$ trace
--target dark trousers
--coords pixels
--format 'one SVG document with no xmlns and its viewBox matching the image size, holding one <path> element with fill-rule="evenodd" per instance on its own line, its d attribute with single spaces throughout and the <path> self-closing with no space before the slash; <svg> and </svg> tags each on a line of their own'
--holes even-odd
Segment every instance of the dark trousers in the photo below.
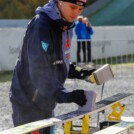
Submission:
<svg viewBox="0 0 134 134">
<path fill-rule="evenodd" d="M 15 127 L 20 125 L 36 121 L 41 120 L 43 119 L 52 117 L 52 112 L 49 112 L 43 111 L 37 108 L 36 110 L 36 108 L 24 106 L 19 104 L 15 102 L 12 102 L 12 106 L 13 112 L 12 116 L 14 125 Z M 46 127 L 48 128 L 44 128 L 40 130 L 39 129 L 40 134 L 51 134 L 51 132 L 50 127 Z"/>
<path fill-rule="evenodd" d="M 91 60 L 91 41 L 87 41 L 87 52 L 88 62 L 91 62 L 92 58 Z"/>
<path fill-rule="evenodd" d="M 86 45 L 85 41 L 77 41 L 77 62 L 81 62 L 81 58 L 80 54 L 81 48 L 82 46 L 83 54 L 83 62 L 86 62 Z"/>
</svg>

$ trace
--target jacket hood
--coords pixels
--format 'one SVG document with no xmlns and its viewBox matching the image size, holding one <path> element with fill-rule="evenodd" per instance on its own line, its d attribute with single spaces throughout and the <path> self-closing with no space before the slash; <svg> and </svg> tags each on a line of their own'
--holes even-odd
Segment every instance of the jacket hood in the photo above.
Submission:
<svg viewBox="0 0 134 134">
<path fill-rule="evenodd" d="M 57 7 L 57 2 L 58 4 L 57 0 L 49 0 L 49 3 L 46 4 L 42 7 L 38 7 L 35 12 L 37 13 L 35 14 L 39 14 L 41 12 L 45 12 L 51 19 L 56 20 L 61 19 L 61 16 L 59 11 Z"/>
<path fill-rule="evenodd" d="M 40 14 L 42 12 L 46 13 L 51 19 L 56 21 L 60 26 L 63 30 L 63 31 L 66 30 L 73 28 L 75 26 L 74 22 L 72 23 L 65 21 L 62 19 L 60 12 L 57 5 L 58 5 L 58 1 L 56 0 L 49 0 L 49 2 L 42 7 L 38 7 L 35 12 L 37 13 L 35 14 Z M 66 29 L 63 28 L 67 27 L 66 28 Z"/>
</svg>

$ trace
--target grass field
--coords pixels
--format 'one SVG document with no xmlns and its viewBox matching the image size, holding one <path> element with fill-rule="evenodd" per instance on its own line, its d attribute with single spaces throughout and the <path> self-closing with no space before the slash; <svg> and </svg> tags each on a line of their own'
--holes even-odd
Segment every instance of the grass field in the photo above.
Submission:
<svg viewBox="0 0 134 134">
<path fill-rule="evenodd" d="M 126 69 L 125 70 L 127 69 L 127 72 L 129 71 L 130 72 L 131 70 L 131 75 L 134 76 L 132 73 L 133 71 L 134 73 L 133 69 L 134 67 L 134 63 L 133 62 L 127 63 L 121 63 L 117 64 L 117 62 L 115 65 L 115 62 L 113 62 L 112 67 L 113 67 L 113 71 L 116 72 L 118 72 L 117 75 L 119 72 L 118 68 L 120 68 L 122 70 Z M 7 71 L 5 72 L 0 72 L 0 83 L 3 82 L 7 82 L 12 80 L 13 71 Z M 97 61 L 97 63 L 102 64 L 107 64 L 105 63 L 112 65 L 108 62 L 107 62 L 103 59 L 104 60 L 99 61 L 101 60 Z M 128 70 L 129 67 L 131 69 Z M 94 63 L 96 62 L 95 60 Z"/>
<path fill-rule="evenodd" d="M 6 82 L 11 81 L 13 73 L 13 71 L 7 71 L 5 72 L 0 72 L 0 82 Z"/>
</svg>

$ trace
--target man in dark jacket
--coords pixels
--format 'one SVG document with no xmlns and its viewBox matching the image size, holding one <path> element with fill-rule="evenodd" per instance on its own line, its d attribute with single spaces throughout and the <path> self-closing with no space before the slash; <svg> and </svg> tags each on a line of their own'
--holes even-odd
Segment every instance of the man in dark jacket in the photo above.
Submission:
<svg viewBox="0 0 134 134">
<path fill-rule="evenodd" d="M 37 14 L 31 21 L 28 25 L 24 39 L 21 51 L 15 66 L 14 73 L 11 85 L 10 94 L 10 99 L 12 104 L 13 112 L 13 120 L 14 126 L 16 126 L 27 123 L 43 119 L 52 117 L 54 109 L 57 103 L 69 103 L 73 102 L 81 106 L 83 106 L 86 102 L 86 98 L 83 90 L 77 89 L 71 92 L 67 92 L 67 89 L 64 88 L 64 83 L 67 77 L 72 78 L 76 78 L 83 79 L 87 76 L 91 74 L 94 70 L 87 70 L 79 69 L 73 64 L 69 65 L 70 55 L 70 44 L 72 29 L 74 26 L 74 21 L 77 17 L 83 10 L 86 4 L 86 0 L 64 0 L 60 1 L 54 0 L 50 0 L 47 4 L 42 7 L 37 8 L 36 13 Z M 46 128 L 41 130 L 40 129 L 40 134 L 50 134 L 50 128 Z"/>
</svg>

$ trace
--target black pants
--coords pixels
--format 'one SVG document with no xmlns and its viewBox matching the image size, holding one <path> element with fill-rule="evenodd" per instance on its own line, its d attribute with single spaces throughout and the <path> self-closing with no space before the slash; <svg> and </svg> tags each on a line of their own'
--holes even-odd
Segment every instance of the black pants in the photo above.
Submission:
<svg viewBox="0 0 134 134">
<path fill-rule="evenodd" d="M 77 41 L 77 46 L 78 44 L 77 49 L 77 62 L 81 62 L 81 58 L 80 54 L 81 48 L 82 46 L 83 54 L 83 62 L 87 63 L 86 62 L 86 42 L 84 41 Z"/>
<path fill-rule="evenodd" d="M 91 41 L 87 41 L 87 52 L 88 62 L 91 62 L 92 58 L 91 60 Z"/>
<path fill-rule="evenodd" d="M 38 109 L 34 108 L 25 106 L 19 104 L 15 102 L 12 102 L 13 114 L 12 113 L 13 122 L 15 127 L 20 125 L 36 121 L 41 120 L 43 119 L 52 117 L 52 112 L 41 111 L 41 110 L 37 108 Z M 50 127 L 46 127 L 48 128 L 44 128 L 40 130 L 39 129 L 40 134 L 51 134 L 51 130 Z"/>
</svg>

